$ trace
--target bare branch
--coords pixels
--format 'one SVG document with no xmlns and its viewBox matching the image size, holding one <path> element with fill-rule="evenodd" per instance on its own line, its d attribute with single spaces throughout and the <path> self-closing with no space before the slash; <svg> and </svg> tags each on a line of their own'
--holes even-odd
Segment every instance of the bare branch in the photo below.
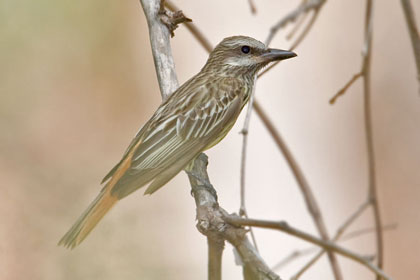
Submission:
<svg viewBox="0 0 420 280">
<path fill-rule="evenodd" d="M 207 52 L 211 52 L 213 48 L 209 41 L 207 39 L 203 34 L 193 23 L 188 22 L 184 24 L 187 28 L 200 43 L 204 48 Z M 165 6 L 169 8 L 171 11 L 175 11 L 179 10 L 175 4 L 168 0 L 165 1 Z"/>
<path fill-rule="evenodd" d="M 337 231 L 333 239 L 331 240 L 334 242 L 338 241 L 339 239 L 347 228 L 367 209 L 370 204 L 370 201 L 365 201 L 367 202 L 362 203 L 359 207 L 340 227 Z M 320 259 L 320 258 L 325 252 L 326 251 L 322 250 L 315 256 L 305 265 L 291 278 L 294 279 L 299 279 L 303 274 L 306 271 L 318 260 Z"/>
<path fill-rule="evenodd" d="M 178 82 L 175 70 L 175 66 L 170 45 L 170 39 L 169 37 L 170 33 L 167 27 L 160 21 L 160 1 L 156 0 L 140 0 L 142 6 L 146 17 L 149 29 L 149 34 L 153 56 L 158 80 L 161 94 L 164 100 L 178 88 Z"/>
<path fill-rule="evenodd" d="M 295 25 L 294 26 L 285 37 L 288 40 L 292 39 L 293 37 L 297 32 L 305 21 L 309 13 L 306 13 L 302 15 L 302 16 L 298 18 Z"/>
<path fill-rule="evenodd" d="M 243 135 L 243 139 L 241 156 L 240 179 L 240 206 L 239 215 L 248 218 L 245 201 L 245 191 L 246 161 L 247 149 L 248 133 L 251 115 L 255 97 L 255 86 L 254 90 L 251 94 L 244 123 L 243 128 L 241 132 Z M 251 237 L 255 247 L 258 251 L 258 249 L 255 236 L 253 231 L 251 228 Z"/>
<path fill-rule="evenodd" d="M 281 222 L 268 221 L 264 220 L 248 219 L 241 218 L 237 216 L 230 215 L 223 217 L 225 221 L 231 224 L 238 226 L 244 226 L 257 227 L 277 230 L 288 233 L 288 234 L 316 245 L 325 249 L 326 250 L 335 252 L 345 257 L 353 260 L 363 265 L 373 272 L 378 276 L 388 280 L 392 279 L 384 273 L 380 268 L 371 263 L 368 259 L 349 250 L 337 245 L 330 241 L 326 241 L 318 238 L 312 235 L 292 227 L 285 222 L 279 221 Z"/>
<path fill-rule="evenodd" d="M 360 73 L 353 74 L 355 75 L 346 83 L 344 87 L 337 92 L 330 100 L 329 103 L 332 105 L 336 102 L 337 98 L 338 98 L 343 95 L 344 95 L 346 91 L 350 88 L 352 84 L 356 81 L 362 76 L 362 72 L 358 72 Z"/>
<path fill-rule="evenodd" d="M 226 240 L 233 245 L 241 258 L 243 265 L 244 276 L 246 280 L 260 279 L 265 280 L 275 280 L 280 279 L 265 263 L 253 246 L 251 244 L 246 236 L 247 231 L 242 228 L 234 227 L 226 223 L 223 218 L 227 213 L 224 209 L 219 206 L 215 197 L 212 192 L 206 169 L 208 163 L 206 154 L 201 154 L 194 162 L 191 168 L 187 170 L 192 188 L 192 192 L 194 196 L 197 208 L 197 227 L 200 232 L 212 240 Z"/>
<path fill-rule="evenodd" d="M 249 101 L 244 123 L 241 133 L 243 136 L 242 150 L 241 157 L 241 162 L 240 181 L 241 197 L 240 195 L 241 200 L 240 205 L 240 210 L 239 214 L 242 216 L 246 211 L 245 202 L 245 186 L 246 164 L 246 156 L 248 133 L 251 115 L 255 97 L 255 86 L 254 89 L 250 96 L 250 100 Z"/>
<path fill-rule="evenodd" d="M 173 37 L 175 36 L 174 32 L 176 28 L 177 28 L 179 24 L 184 23 L 191 22 L 192 20 L 191 19 L 186 17 L 181 10 L 172 11 L 167 9 L 165 9 L 165 7 L 161 5 L 160 12 L 159 12 L 161 20 L 166 26 L 169 30 L 172 38 Z M 161 1 L 164 2 L 164 0 Z"/>
<path fill-rule="evenodd" d="M 284 28 L 287 24 L 295 22 L 301 17 L 310 12 L 313 11 L 315 12 L 320 10 L 324 4 L 325 4 L 326 0 L 303 0 L 299 6 L 294 10 L 293 10 L 279 21 L 279 22 L 272 27 L 271 28 L 268 36 L 266 40 L 266 45 L 269 45 L 276 34 L 280 29 Z"/>
<path fill-rule="evenodd" d="M 289 255 L 285 257 L 281 260 L 275 265 L 274 265 L 272 269 L 275 271 L 280 269 L 282 268 L 293 261 L 302 256 L 304 256 L 308 254 L 311 254 L 319 250 L 318 247 L 312 247 L 310 248 L 305 249 L 301 250 L 298 250 L 292 251 Z"/>
<path fill-rule="evenodd" d="M 383 240 L 382 225 L 379 207 L 378 196 L 378 192 L 376 182 L 376 174 L 375 161 L 373 137 L 372 124 L 372 118 L 370 96 L 371 96 L 370 89 L 370 66 L 372 46 L 373 26 L 373 0 L 367 0 L 366 5 L 365 25 L 364 29 L 365 35 L 365 42 L 363 68 L 363 78 L 364 100 L 364 109 L 365 129 L 367 150 L 369 182 L 368 186 L 368 199 L 371 203 L 373 210 L 373 214 L 375 223 L 376 233 L 377 259 L 378 267 L 382 270 L 383 264 Z M 381 280 L 381 276 L 377 275 L 377 280 Z"/>
<path fill-rule="evenodd" d="M 417 77 L 419 84 L 419 94 L 420 92 L 420 34 L 416 24 L 414 11 L 413 10 L 410 0 L 401 0 L 401 2 L 406 20 L 407 21 L 408 29 L 410 36 L 413 50 L 415 58 L 417 69 Z"/>
<path fill-rule="evenodd" d="M 358 230 L 353 231 L 346 234 L 341 238 L 341 241 L 346 241 L 353 238 L 363 235 L 367 233 L 376 232 L 376 228 L 372 227 L 368 228 L 366 228 Z M 382 227 L 382 231 L 394 230 L 398 228 L 398 224 L 396 223 L 390 223 L 392 224 L 387 224 Z"/>
<path fill-rule="evenodd" d="M 299 45 L 309 32 L 312 28 L 319 14 L 320 8 L 313 13 L 311 18 L 308 23 L 305 27 L 304 29 L 298 37 L 294 42 L 289 49 L 290 50 L 292 51 L 293 50 Z M 275 61 L 277 62 L 273 63 L 265 69 L 260 73 L 259 72 L 258 78 L 262 77 L 262 76 L 275 67 L 275 66 L 281 62 L 282 61 Z"/>
<path fill-rule="evenodd" d="M 280 260 L 277 264 L 273 266 L 272 270 L 275 271 L 280 269 L 295 260 L 301 257 L 318 252 L 318 253 L 325 252 L 324 250 L 319 251 L 318 247 L 310 247 L 303 249 L 294 251 L 287 256 Z M 370 228 L 366 228 L 358 230 L 353 231 L 346 234 L 343 234 L 341 238 L 337 241 L 343 242 L 366 234 L 375 233 L 376 229 L 371 227 Z M 391 223 L 393 224 L 384 225 L 382 229 L 384 232 L 390 230 L 394 230 L 398 227 L 396 223 Z M 369 256 L 371 257 L 366 257 L 370 260 L 374 260 L 374 256 Z"/>
</svg>

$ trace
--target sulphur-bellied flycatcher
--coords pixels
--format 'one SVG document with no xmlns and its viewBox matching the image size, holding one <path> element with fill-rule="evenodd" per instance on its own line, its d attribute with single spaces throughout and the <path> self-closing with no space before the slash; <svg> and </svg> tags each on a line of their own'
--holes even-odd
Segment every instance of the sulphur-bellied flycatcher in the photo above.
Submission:
<svg viewBox="0 0 420 280">
<path fill-rule="evenodd" d="M 242 109 L 248 101 L 254 85 L 257 72 L 270 62 L 286 59 L 296 56 L 294 52 L 268 48 L 262 43 L 252 38 L 243 36 L 234 36 L 226 38 L 219 43 L 211 53 L 205 65 L 200 72 L 182 85 L 160 105 L 148 122 L 144 125 L 134 138 L 120 161 L 105 177 L 101 183 L 107 182 L 96 198 L 59 242 L 59 244 L 72 248 L 80 244 L 101 219 L 111 208 L 115 203 L 143 186 L 148 185 L 145 193 L 150 194 L 159 189 L 176 175 L 203 151 L 208 149 L 223 139 L 235 123 Z"/>
</svg>

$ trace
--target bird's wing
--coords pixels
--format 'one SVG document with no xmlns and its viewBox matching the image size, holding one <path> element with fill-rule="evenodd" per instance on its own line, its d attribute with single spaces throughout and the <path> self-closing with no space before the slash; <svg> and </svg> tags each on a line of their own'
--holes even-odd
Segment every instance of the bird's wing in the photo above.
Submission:
<svg viewBox="0 0 420 280">
<path fill-rule="evenodd" d="M 149 126 L 140 139 L 141 143 L 134 145 L 128 153 L 131 162 L 129 167 L 112 189 L 112 194 L 120 198 L 124 197 L 146 184 L 151 183 L 145 193 L 151 194 L 170 180 L 201 152 L 218 140 L 229 126 L 229 130 L 241 111 L 243 98 L 243 90 L 237 82 L 233 87 L 222 84 L 232 82 L 221 80 L 219 86 L 210 88 L 202 86 L 195 89 L 200 92 L 190 92 L 194 89 L 189 89 L 187 98 L 191 96 L 197 96 L 200 100 L 189 100 L 189 105 L 182 109 L 182 105 L 172 102 L 175 108 Z"/>
</svg>

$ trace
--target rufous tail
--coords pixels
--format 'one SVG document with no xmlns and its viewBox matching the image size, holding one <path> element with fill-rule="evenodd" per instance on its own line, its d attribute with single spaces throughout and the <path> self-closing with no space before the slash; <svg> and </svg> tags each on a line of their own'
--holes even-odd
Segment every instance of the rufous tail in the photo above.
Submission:
<svg viewBox="0 0 420 280">
<path fill-rule="evenodd" d="M 110 191 L 106 190 L 109 188 L 104 188 L 103 190 L 95 199 L 83 213 L 75 223 L 65 235 L 61 239 L 58 244 L 68 248 L 72 249 L 81 243 L 98 223 L 103 217 L 114 205 L 118 201 L 117 197 L 111 195 Z"/>
</svg>

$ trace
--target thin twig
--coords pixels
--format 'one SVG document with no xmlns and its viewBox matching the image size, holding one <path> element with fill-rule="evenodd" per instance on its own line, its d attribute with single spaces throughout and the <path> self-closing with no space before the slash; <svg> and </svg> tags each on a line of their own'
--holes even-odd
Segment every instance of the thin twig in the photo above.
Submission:
<svg viewBox="0 0 420 280">
<path fill-rule="evenodd" d="M 375 232 L 377 228 L 373 227 L 369 227 L 371 228 L 366 228 L 358 230 L 353 231 L 346 234 L 342 236 L 341 241 L 346 241 L 365 234 L 368 233 Z M 382 231 L 394 230 L 398 228 L 398 224 L 396 223 L 390 223 L 392 224 L 387 224 L 382 227 Z"/>
<path fill-rule="evenodd" d="M 310 247 L 303 249 L 299 250 L 295 250 L 291 253 L 278 262 L 277 264 L 273 266 L 272 270 L 279 270 L 288 264 L 297 259 L 304 256 L 318 252 L 326 252 L 323 250 L 320 251 L 318 247 Z M 343 234 L 341 238 L 336 241 L 341 242 L 347 241 L 366 234 L 375 233 L 375 228 L 371 227 L 352 231 L 346 234 Z M 396 223 L 384 225 L 382 229 L 384 232 L 390 230 L 394 230 L 398 227 Z M 369 259 L 373 259 L 371 256 Z"/>
<path fill-rule="evenodd" d="M 246 179 L 245 181 L 246 171 L 246 157 L 247 153 L 246 151 L 248 136 L 247 138 L 249 126 L 251 113 L 249 111 L 252 110 L 252 105 L 254 102 L 254 96 L 255 92 L 252 92 L 249 103 L 248 107 L 248 111 L 246 115 L 243 128 L 241 132 L 243 135 L 243 139 L 241 156 L 240 177 L 240 205 L 239 214 L 240 216 L 248 218 L 248 214 L 246 209 L 245 196 L 245 185 Z M 250 232 L 252 241 L 257 251 L 258 251 L 258 248 L 254 232 L 251 228 Z"/>
<path fill-rule="evenodd" d="M 309 21 L 302 32 L 301 33 L 295 41 L 294 41 L 289 49 L 291 51 L 293 51 L 299 45 L 309 32 L 312 28 L 319 14 L 319 11 L 321 10 L 316 10 L 312 15 L 311 19 Z M 258 74 L 258 78 L 262 77 L 265 74 L 272 69 L 278 64 L 282 61 L 275 61 L 277 62 L 273 63 Z"/>
<path fill-rule="evenodd" d="M 314 252 L 319 250 L 318 247 L 312 247 L 308 248 L 300 250 L 295 250 L 281 260 L 276 264 L 272 268 L 274 271 L 279 270 L 288 264 L 300 257 L 303 256 L 314 253 Z"/>
<path fill-rule="evenodd" d="M 320 8 L 314 11 L 312 16 L 308 23 L 305 27 L 304 29 L 289 49 L 293 50 L 299 45 L 309 32 L 312 28 L 317 19 L 318 16 L 320 12 Z"/>
<path fill-rule="evenodd" d="M 370 204 L 370 201 L 365 201 L 365 202 L 361 204 L 357 210 L 340 226 L 332 240 L 334 242 L 338 241 L 339 239 L 347 228 L 367 209 Z M 297 280 L 298 279 L 302 276 L 304 272 L 308 270 L 312 265 L 316 263 L 316 261 L 320 259 L 321 257 L 325 252 L 326 251 L 322 250 L 315 256 L 296 273 L 291 279 Z"/>
<path fill-rule="evenodd" d="M 408 29 L 410 36 L 413 50 L 415 58 L 417 69 L 417 77 L 419 84 L 419 94 L 420 92 L 420 34 L 416 24 L 414 11 L 413 10 L 410 0 L 401 0 L 401 2 L 406 20 L 407 21 Z"/>
<path fill-rule="evenodd" d="M 379 207 L 378 196 L 378 192 L 376 182 L 376 176 L 375 161 L 373 137 L 372 124 L 372 118 L 370 96 L 371 96 L 370 89 L 370 66 L 372 46 L 373 24 L 373 0 L 367 0 L 366 4 L 365 27 L 365 42 L 363 76 L 364 100 L 364 108 L 365 130 L 366 137 L 369 178 L 368 198 L 372 205 L 376 231 L 377 261 L 378 266 L 381 270 L 383 267 L 383 240 L 382 225 Z M 381 279 L 381 275 L 377 275 L 377 280 Z"/>
<path fill-rule="evenodd" d="M 330 100 L 329 103 L 332 105 L 336 102 L 337 98 L 338 98 L 343 95 L 344 95 L 347 90 L 351 87 L 351 85 L 361 77 L 363 73 L 361 72 L 357 72 L 359 73 L 354 74 L 354 76 L 346 83 L 344 87 L 337 92 Z"/>
<path fill-rule="evenodd" d="M 231 224 L 238 226 L 246 226 L 255 227 L 278 230 L 284 232 L 288 233 L 288 234 L 316 245 L 328 251 L 332 251 L 337 253 L 345 257 L 353 260 L 363 265 L 380 277 L 382 277 L 385 279 L 390 280 L 391 278 L 384 273 L 380 268 L 371 263 L 368 259 L 349 250 L 337 245 L 330 241 L 326 241 L 318 238 L 312 235 L 290 226 L 285 222 L 278 222 L 272 221 L 251 219 L 247 219 L 241 218 L 237 216 L 228 215 L 223 217 L 225 221 Z"/>
<path fill-rule="evenodd" d="M 244 212 L 246 212 L 245 201 L 245 187 L 246 165 L 246 157 L 247 153 L 246 152 L 248 136 L 249 127 L 251 115 L 255 97 L 255 87 L 254 87 L 249 100 L 247 111 L 245 118 L 243 127 L 241 131 L 241 133 L 243 136 L 242 150 L 241 157 L 240 180 L 240 209 L 239 213 L 242 217 Z"/>
<path fill-rule="evenodd" d="M 296 23 L 294 27 L 293 27 L 285 37 L 288 40 L 292 39 L 295 34 L 297 33 L 309 14 L 310 13 L 305 13 L 300 17 L 298 18 Z"/>
<path fill-rule="evenodd" d="M 243 138 L 241 157 L 240 178 L 240 206 L 239 215 L 248 218 L 245 201 L 245 186 L 246 166 L 247 144 L 249 128 L 250 120 L 255 97 L 255 87 L 251 94 L 244 123 L 243 127 L 241 131 Z M 251 236 L 255 247 L 258 251 L 258 249 L 255 236 L 253 231 L 251 228 Z"/>
<path fill-rule="evenodd" d="M 183 25 L 187 27 L 187 28 L 200 43 L 206 51 L 210 53 L 211 52 L 213 48 L 211 44 L 208 40 L 203 34 L 193 23 L 189 22 L 188 22 Z M 175 4 L 168 0 L 165 1 L 165 6 L 172 11 L 176 11 L 180 9 L 175 5 Z"/>
<path fill-rule="evenodd" d="M 279 30 L 283 28 L 288 24 L 294 22 L 296 22 L 299 18 L 305 14 L 309 13 L 311 11 L 319 11 L 322 7 L 325 4 L 326 0 L 303 0 L 297 8 L 293 10 L 284 17 L 273 26 L 270 29 L 270 30 L 269 34 L 265 42 L 267 46 L 268 45 L 269 45 L 276 34 Z"/>
</svg>

